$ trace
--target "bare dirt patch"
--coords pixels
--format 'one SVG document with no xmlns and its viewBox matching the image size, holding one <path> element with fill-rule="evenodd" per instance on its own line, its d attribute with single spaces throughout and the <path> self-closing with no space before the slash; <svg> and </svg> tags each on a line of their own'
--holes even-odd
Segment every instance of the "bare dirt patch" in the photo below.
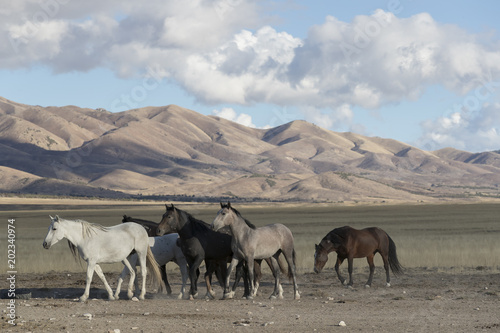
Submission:
<svg viewBox="0 0 500 333">
<path fill-rule="evenodd" d="M 232 300 L 205 300 L 202 296 L 192 301 L 148 293 L 146 300 L 138 302 L 127 300 L 124 290 L 119 301 L 108 301 L 102 283 L 95 276 L 89 300 L 84 303 L 75 301 L 83 292 L 85 281 L 84 273 L 21 274 L 17 276 L 16 288 L 30 289 L 32 298 L 27 300 L 16 300 L 17 327 L 7 323 L 7 299 L 0 299 L 1 322 L 0 327 L 2 332 L 56 331 L 69 332 L 82 332 L 87 331 L 106 332 L 118 329 L 122 332 L 189 332 L 201 330 L 208 332 L 244 331 L 253 332 L 407 332 L 443 332 L 498 331 L 500 327 L 498 312 L 500 289 L 500 274 L 495 270 L 480 267 L 475 269 L 436 269 L 418 268 L 408 269 L 405 275 L 394 279 L 390 288 L 384 286 L 382 270 L 377 270 L 372 288 L 363 288 L 368 274 L 363 270 L 355 273 L 355 287 L 351 289 L 341 286 L 331 269 L 318 275 L 311 273 L 299 274 L 300 300 L 293 300 L 292 286 L 287 280 L 284 284 L 285 300 L 268 300 L 273 288 L 271 275 L 264 275 L 259 294 L 254 300 L 241 299 L 243 287 L 237 291 L 237 298 Z M 180 275 L 175 272 L 168 274 L 175 294 L 180 291 Z M 1 275 L 0 289 L 8 289 L 7 275 Z M 117 273 L 106 274 L 112 286 L 116 285 Z M 217 297 L 222 295 L 221 287 L 216 286 Z M 205 287 L 200 285 L 200 296 L 204 293 Z M 345 327 L 338 325 L 343 320 Z"/>
</svg>

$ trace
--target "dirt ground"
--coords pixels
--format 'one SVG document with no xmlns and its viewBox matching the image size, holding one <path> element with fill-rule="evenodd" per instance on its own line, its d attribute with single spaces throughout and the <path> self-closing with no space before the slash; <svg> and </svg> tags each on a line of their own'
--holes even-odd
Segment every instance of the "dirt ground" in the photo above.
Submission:
<svg viewBox="0 0 500 333">
<path fill-rule="evenodd" d="M 85 283 L 84 273 L 20 274 L 16 276 L 16 289 L 25 288 L 31 292 L 31 298 L 26 300 L 16 299 L 15 306 L 17 327 L 7 323 L 9 311 L 7 299 L 0 299 L 0 312 L 2 316 L 0 327 L 1 332 L 83 332 L 87 331 L 102 332 L 223 332 L 235 331 L 245 332 L 464 332 L 479 331 L 500 332 L 500 272 L 479 266 L 475 269 L 431 269 L 425 268 L 407 269 L 405 275 L 393 279 L 391 288 L 385 287 L 383 269 L 377 269 L 372 288 L 363 288 L 368 273 L 360 269 L 354 275 L 354 288 L 350 289 L 341 285 L 330 269 L 318 275 L 311 273 L 299 274 L 300 300 L 293 300 L 293 286 L 287 281 L 283 284 L 285 300 L 268 300 L 273 288 L 271 275 L 264 275 L 259 293 L 254 300 L 241 299 L 243 288 L 238 289 L 237 298 L 230 300 L 220 300 L 223 291 L 217 284 L 215 288 L 218 299 L 206 301 L 203 296 L 206 289 L 200 280 L 199 289 L 200 297 L 194 300 L 181 300 L 165 295 L 148 294 L 145 301 L 126 300 L 126 294 L 122 287 L 121 300 L 108 302 L 104 288 L 98 277 L 94 276 L 90 297 L 86 303 L 75 301 L 82 294 Z M 168 273 L 174 294 L 178 294 L 180 287 L 180 274 Z M 1 275 L 0 285 L 3 295 L 8 288 L 7 275 Z M 116 284 L 117 272 L 106 275 L 113 288 Z"/>
</svg>

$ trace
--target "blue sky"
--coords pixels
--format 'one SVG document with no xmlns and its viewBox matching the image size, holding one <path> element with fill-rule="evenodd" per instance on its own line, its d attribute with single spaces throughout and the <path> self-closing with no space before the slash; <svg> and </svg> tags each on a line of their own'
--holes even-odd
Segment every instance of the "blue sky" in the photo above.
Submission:
<svg viewBox="0 0 500 333">
<path fill-rule="evenodd" d="M 351 131 L 365 135 L 396 139 L 427 150 L 449 147 L 475 152 L 500 149 L 500 20 L 496 17 L 500 10 L 499 1 L 385 1 L 250 1 L 245 0 L 147 1 L 148 5 L 130 0 L 88 1 L 84 3 L 66 0 L 0 0 L 0 96 L 20 103 L 47 106 L 77 105 L 81 107 L 102 108 L 115 112 L 139 107 L 175 104 L 209 115 L 218 115 L 247 125 L 265 128 L 300 118 L 335 131 Z"/>
</svg>

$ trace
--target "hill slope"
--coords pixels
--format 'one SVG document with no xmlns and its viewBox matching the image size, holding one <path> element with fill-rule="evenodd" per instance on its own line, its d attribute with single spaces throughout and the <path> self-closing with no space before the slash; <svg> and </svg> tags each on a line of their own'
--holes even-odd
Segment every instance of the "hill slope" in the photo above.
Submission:
<svg viewBox="0 0 500 333">
<path fill-rule="evenodd" d="M 207 116 L 174 105 L 136 109 L 117 113 L 75 107 L 46 107 L 23 105 L 0 97 L 0 174 L 1 192 L 63 194 L 117 197 L 131 195 L 177 195 L 218 198 L 223 197 L 272 200 L 339 201 L 397 200 L 414 201 L 461 197 L 498 197 L 500 193 L 500 155 L 497 151 L 475 154 L 448 149 L 432 152 L 426 152 L 393 139 L 371 138 L 352 133 L 336 133 L 303 121 L 295 121 L 267 130 L 249 128 L 217 117 Z"/>
</svg>

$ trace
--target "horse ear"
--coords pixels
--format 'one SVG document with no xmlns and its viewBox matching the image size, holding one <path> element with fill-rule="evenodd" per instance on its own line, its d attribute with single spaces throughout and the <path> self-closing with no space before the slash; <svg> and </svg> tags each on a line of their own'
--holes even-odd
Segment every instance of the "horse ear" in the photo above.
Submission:
<svg viewBox="0 0 500 333">
<path fill-rule="evenodd" d="M 54 220 L 57 221 L 59 221 L 59 217 L 60 216 L 56 215 Z"/>
<path fill-rule="evenodd" d="M 168 210 L 168 205 L 166 203 L 165 206 L 166 210 Z"/>
<path fill-rule="evenodd" d="M 224 205 L 221 200 L 220 204 L 221 208 L 224 208 Z"/>
<path fill-rule="evenodd" d="M 231 204 L 228 200 L 227 207 L 230 208 L 231 208 Z"/>
<path fill-rule="evenodd" d="M 171 209 L 174 209 L 174 206 L 172 202 L 171 205 Z"/>
</svg>

